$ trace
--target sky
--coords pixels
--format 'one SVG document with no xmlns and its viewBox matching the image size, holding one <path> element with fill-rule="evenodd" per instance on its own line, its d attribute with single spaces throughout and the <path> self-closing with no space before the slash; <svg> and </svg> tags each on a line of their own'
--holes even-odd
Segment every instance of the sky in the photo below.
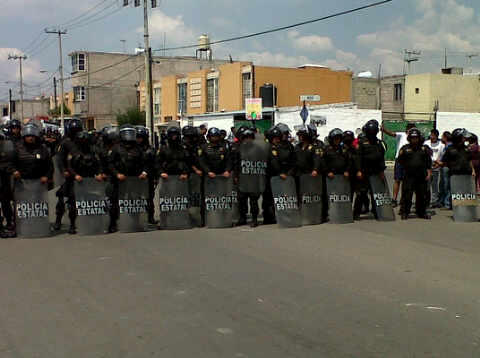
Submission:
<svg viewBox="0 0 480 358">
<path fill-rule="evenodd" d="M 444 53 L 447 48 L 447 66 L 459 66 L 474 72 L 480 71 L 480 57 L 470 56 L 480 52 L 480 2 L 476 0 L 394 0 L 389 3 L 355 13 L 280 32 L 214 46 L 214 58 L 252 61 L 259 65 L 293 67 L 308 63 L 324 65 L 334 69 L 347 69 L 356 73 L 370 71 L 376 75 L 381 64 L 382 75 L 402 74 L 404 70 L 404 49 L 421 51 L 420 59 L 412 65 L 412 73 L 439 72 L 444 64 Z M 44 33 L 44 28 L 59 28 L 68 30 L 63 39 L 63 60 L 66 77 L 71 69 L 68 53 L 77 50 L 123 52 L 124 42 L 128 53 L 143 44 L 143 8 L 122 7 L 123 0 L 1 0 L 0 8 L 0 101 L 7 99 L 9 87 L 18 95 L 19 61 L 8 60 L 8 54 L 26 55 L 28 59 L 24 63 L 24 77 L 26 97 L 52 93 L 52 78 L 59 65 L 58 36 Z M 207 33 L 213 41 L 256 32 L 325 16 L 369 4 L 378 0 L 157 0 L 160 6 L 150 12 L 151 48 L 161 49 L 165 38 L 167 47 L 195 44 L 200 34 Z M 194 55 L 194 49 L 167 52 L 167 55 Z"/>
</svg>

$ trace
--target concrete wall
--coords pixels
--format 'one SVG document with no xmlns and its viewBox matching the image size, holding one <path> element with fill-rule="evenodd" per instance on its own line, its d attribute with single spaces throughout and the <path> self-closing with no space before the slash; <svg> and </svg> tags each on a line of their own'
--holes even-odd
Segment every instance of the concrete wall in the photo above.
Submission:
<svg viewBox="0 0 480 358">
<path fill-rule="evenodd" d="M 359 109 L 379 109 L 379 91 L 380 85 L 378 79 L 374 78 L 366 78 L 356 77 L 352 79 L 352 102 L 356 103 Z"/>
<path fill-rule="evenodd" d="M 49 106 L 50 107 L 48 97 L 43 99 L 35 100 L 30 100 L 28 99 L 24 100 L 23 107 L 23 112 L 24 114 L 23 119 L 33 119 L 36 117 L 48 117 Z M 21 115 L 21 107 L 20 100 L 15 100 L 15 105 L 16 111 L 12 114 L 11 119 L 15 119 L 22 120 Z"/>
<path fill-rule="evenodd" d="M 381 83 L 381 91 L 380 97 L 382 114 L 383 120 L 403 120 L 404 107 L 405 89 L 405 76 L 394 76 L 386 77 L 382 78 Z M 395 101 L 394 96 L 394 92 L 395 84 L 401 84 L 403 92 L 402 101 Z"/>
<path fill-rule="evenodd" d="M 410 75 L 406 77 L 405 96 L 405 112 L 411 113 L 424 112 L 431 113 L 433 112 L 438 101 L 438 111 L 445 112 L 480 112 L 480 82 L 478 76 L 470 76 L 443 74 L 421 74 L 419 75 Z M 418 117 L 413 114 L 408 114 L 407 119 Z"/>
</svg>

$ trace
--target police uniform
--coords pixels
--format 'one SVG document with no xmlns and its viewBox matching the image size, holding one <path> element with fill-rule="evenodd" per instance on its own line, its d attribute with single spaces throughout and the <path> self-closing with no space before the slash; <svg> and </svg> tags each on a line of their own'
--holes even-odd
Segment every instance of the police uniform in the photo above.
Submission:
<svg viewBox="0 0 480 358">
<path fill-rule="evenodd" d="M 416 213 L 419 218 L 428 218 L 426 213 L 427 201 L 427 189 L 428 183 L 426 179 L 428 174 L 432 167 L 432 162 L 430 152 L 428 147 L 424 145 L 412 146 L 411 144 L 407 144 L 400 149 L 398 160 L 401 165 L 405 168 L 405 177 L 402 186 L 402 219 L 406 219 L 410 213 L 412 202 L 413 193 L 415 193 L 416 199 Z"/>
<path fill-rule="evenodd" d="M 14 217 L 12 205 L 13 195 L 12 181 L 13 163 L 15 156 L 15 147 L 12 141 L 6 139 L 3 134 L 0 133 L 1 138 L 0 139 L 0 202 L 3 216 L 6 221 L 6 227 L 8 231 L 13 232 L 14 230 Z M 7 233 L 3 231 L 3 218 L 0 217 L 0 230 L 2 230 L 2 236 Z"/>
</svg>

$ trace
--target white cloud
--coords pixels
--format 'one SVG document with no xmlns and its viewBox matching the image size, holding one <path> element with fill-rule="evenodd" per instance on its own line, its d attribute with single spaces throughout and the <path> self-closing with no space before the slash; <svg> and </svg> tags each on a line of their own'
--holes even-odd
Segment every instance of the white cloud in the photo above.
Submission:
<svg viewBox="0 0 480 358">
<path fill-rule="evenodd" d="M 371 63 L 383 63 L 387 73 L 400 73 L 403 68 L 403 57 L 401 53 L 403 49 L 414 49 L 423 51 L 424 59 L 418 63 L 426 70 L 435 71 L 439 70 L 428 63 L 429 57 L 433 57 L 432 52 L 439 56 L 446 47 L 448 51 L 465 52 L 470 52 L 480 47 L 480 24 L 475 15 L 475 10 L 462 4 L 457 0 L 410 0 L 414 4 L 418 15 L 417 19 L 408 24 L 402 17 L 390 25 L 386 30 L 364 34 L 357 36 L 357 44 L 369 51 L 369 57 L 364 60 Z M 461 59 L 458 64 L 462 66 L 465 60 Z"/>
<path fill-rule="evenodd" d="M 157 10 L 152 15 L 150 19 L 150 32 L 153 38 L 163 38 L 165 32 L 168 44 L 191 44 L 195 42 L 200 34 L 197 34 L 189 27 L 185 23 L 182 17 L 183 16 L 171 17 L 165 14 L 161 11 Z M 139 28 L 136 32 L 143 33 L 143 27 Z"/>
<path fill-rule="evenodd" d="M 333 50 L 334 46 L 332 40 L 328 37 L 321 36 L 315 35 L 309 35 L 301 36 L 299 32 L 295 31 L 290 31 L 287 35 L 290 40 L 291 40 L 294 47 L 300 50 L 312 52 L 327 51 Z"/>
<path fill-rule="evenodd" d="M 0 48 L 0 73 L 3 73 L 2 78 L 5 82 L 10 81 L 19 81 L 19 60 L 9 60 L 8 57 L 10 55 L 23 55 L 21 50 L 14 48 Z M 42 79 L 42 75 L 40 72 L 41 68 L 40 63 L 36 60 L 32 60 L 28 59 L 23 61 L 23 75 L 24 79 L 28 79 L 30 82 L 39 81 Z"/>
</svg>

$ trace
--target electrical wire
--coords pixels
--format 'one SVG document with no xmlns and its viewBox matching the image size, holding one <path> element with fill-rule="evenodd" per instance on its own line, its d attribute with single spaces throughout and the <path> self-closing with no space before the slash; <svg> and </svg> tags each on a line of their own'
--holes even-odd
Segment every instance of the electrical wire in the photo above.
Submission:
<svg viewBox="0 0 480 358">
<path fill-rule="evenodd" d="M 67 29 L 71 29 L 75 28 L 79 26 L 82 26 L 86 24 L 91 20 L 95 18 L 98 15 L 108 10 L 114 6 L 118 5 L 116 4 L 118 3 L 114 2 L 94 13 L 78 21 L 76 21 L 72 23 L 67 26 Z"/>
<path fill-rule="evenodd" d="M 58 25 L 59 28 L 62 27 L 70 26 L 70 24 L 78 21 L 83 17 L 101 6 L 109 0 L 102 0 L 96 5 L 90 8 L 81 14 L 63 23 Z"/>
<path fill-rule="evenodd" d="M 24 53 L 26 53 L 30 52 L 32 46 L 36 45 L 36 43 L 40 38 L 42 35 L 46 35 L 44 31 L 41 31 L 29 44 L 22 49 L 20 50 Z"/>
<path fill-rule="evenodd" d="M 64 78 L 64 80 L 69 80 L 73 78 L 75 78 L 75 79 L 84 77 L 89 76 L 93 74 L 101 72 L 105 70 L 109 69 L 126 62 L 136 58 L 140 55 L 136 54 L 138 55 L 130 55 L 126 58 L 120 61 L 110 65 L 104 67 L 94 71 L 90 71 L 86 73 L 82 74 L 75 74 L 75 75 Z"/>
<path fill-rule="evenodd" d="M 145 66 L 144 64 L 143 64 L 128 72 L 118 77 L 113 80 L 103 83 L 99 85 L 94 85 L 86 87 L 90 89 L 95 88 L 105 87 L 112 84 L 113 83 L 120 80 L 137 71 Z"/>
<path fill-rule="evenodd" d="M 210 42 L 210 45 L 220 44 L 223 43 L 241 40 L 281 31 L 298 27 L 305 25 L 314 23 L 337 17 L 345 15 L 363 10 L 370 8 L 379 6 L 394 1 L 392 0 L 385 0 L 348 10 L 322 17 L 301 22 L 290 25 L 285 26 L 245 35 L 229 38 L 222 40 Z M 201 45 L 196 44 L 194 45 L 188 45 L 163 49 L 159 49 L 153 50 L 154 52 L 165 51 L 172 51 L 176 50 L 197 48 Z"/>
<path fill-rule="evenodd" d="M 121 11 L 124 8 L 122 7 L 123 8 L 118 8 L 100 17 L 94 19 L 88 22 L 81 24 L 75 26 L 70 28 L 70 30 L 74 30 L 91 24 L 98 21 L 102 20 L 116 13 Z"/>
<path fill-rule="evenodd" d="M 34 57 L 38 55 L 43 52 L 57 42 L 57 39 L 53 38 L 48 44 L 34 52 L 29 55 L 30 57 Z"/>
</svg>

